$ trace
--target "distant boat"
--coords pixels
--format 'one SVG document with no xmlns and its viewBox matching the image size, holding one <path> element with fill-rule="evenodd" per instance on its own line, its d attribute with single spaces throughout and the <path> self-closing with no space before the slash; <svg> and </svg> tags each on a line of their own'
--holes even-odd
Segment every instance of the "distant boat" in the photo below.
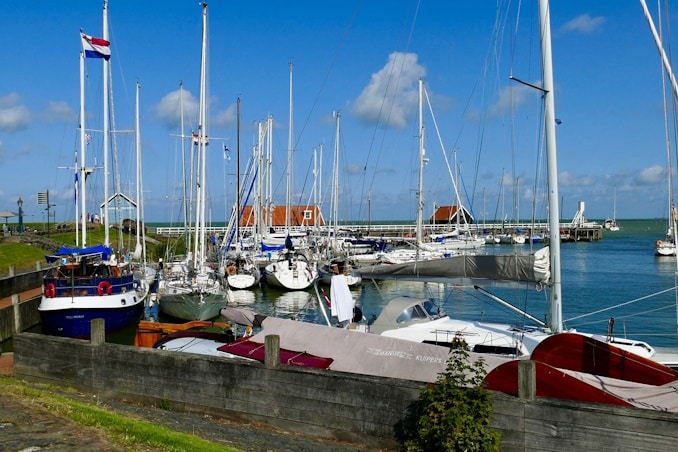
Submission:
<svg viewBox="0 0 678 452">
<path fill-rule="evenodd" d="M 603 225 L 605 229 L 615 232 L 620 230 L 620 227 L 616 221 L 616 188 L 615 188 L 613 204 L 613 214 L 612 218 L 608 218 L 605 220 Z"/>
</svg>

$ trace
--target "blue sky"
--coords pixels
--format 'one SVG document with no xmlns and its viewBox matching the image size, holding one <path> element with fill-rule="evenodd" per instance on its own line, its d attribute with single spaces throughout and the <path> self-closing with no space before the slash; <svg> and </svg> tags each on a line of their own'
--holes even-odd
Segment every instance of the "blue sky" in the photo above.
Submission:
<svg viewBox="0 0 678 452">
<path fill-rule="evenodd" d="M 375 1 L 212 2 L 209 6 L 209 162 L 208 183 L 210 220 L 222 222 L 235 194 L 236 100 L 241 99 L 240 149 L 243 163 L 255 145 L 257 122 L 273 115 L 274 200 L 284 205 L 289 101 L 289 60 L 294 61 L 294 132 L 293 203 L 311 201 L 313 149 L 323 148 L 323 211 L 329 217 L 329 187 L 334 137 L 333 111 L 341 111 L 339 219 L 349 220 L 414 220 L 418 179 L 417 80 L 423 77 L 433 113 L 425 114 L 427 164 L 424 179 L 425 211 L 430 215 L 434 205 L 455 204 L 450 178 L 456 156 L 464 200 L 479 221 L 530 216 L 534 204 L 537 218 L 545 218 L 543 168 L 537 163 L 540 149 L 540 103 L 537 91 L 509 80 L 509 75 L 537 85 L 541 82 L 536 2 L 523 2 L 521 11 L 503 1 Z M 638 1 L 552 1 L 551 9 L 556 107 L 561 205 L 562 217 L 571 219 L 579 201 L 586 201 L 586 217 L 597 220 L 612 215 L 615 194 L 617 219 L 665 217 L 668 210 L 667 168 L 660 59 Z M 80 31 L 102 37 L 102 0 L 70 2 L 0 2 L 0 61 L 0 210 L 17 210 L 17 198 L 22 197 L 27 221 L 46 221 L 44 206 L 37 206 L 37 192 L 49 191 L 58 222 L 73 219 L 73 161 L 78 145 Z M 109 14 L 117 157 L 122 191 L 134 196 L 134 118 L 135 82 L 141 82 L 141 134 L 145 217 L 148 222 L 179 221 L 180 162 L 178 89 L 183 81 L 186 133 L 196 128 L 202 11 L 197 1 L 146 2 L 111 0 Z M 101 128 L 101 60 L 87 59 L 87 127 Z M 88 210 L 95 212 L 104 195 L 101 169 L 88 178 Z M 93 131 L 87 150 L 87 164 L 101 164 L 100 133 Z M 223 145 L 229 146 L 231 159 L 224 158 Z M 441 140 L 452 169 L 446 166 Z M 657 5 L 649 5 L 657 22 Z"/>
</svg>

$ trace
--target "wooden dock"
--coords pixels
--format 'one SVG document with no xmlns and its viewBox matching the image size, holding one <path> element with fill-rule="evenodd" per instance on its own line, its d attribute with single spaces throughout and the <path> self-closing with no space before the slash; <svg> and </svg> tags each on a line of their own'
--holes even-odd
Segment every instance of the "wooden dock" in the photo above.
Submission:
<svg viewBox="0 0 678 452">
<path fill-rule="evenodd" d="M 364 238 L 383 239 L 399 239 L 416 237 L 416 225 L 411 223 L 372 224 L 361 223 L 339 224 L 339 229 L 347 234 L 353 235 Z M 470 225 L 471 230 L 481 235 L 492 234 L 509 234 L 521 231 L 532 237 L 536 235 L 545 235 L 548 239 L 549 229 L 546 222 L 538 223 L 514 223 L 510 224 L 488 223 L 481 223 Z M 571 223 L 560 223 L 560 230 L 561 242 L 597 241 L 603 239 L 603 225 L 596 223 L 586 223 L 576 226 Z M 326 226 L 303 225 L 290 227 L 290 232 L 326 235 L 332 227 Z M 425 236 L 445 233 L 454 229 L 456 225 L 448 224 L 423 224 L 422 229 Z M 158 227 L 152 232 L 164 236 L 181 236 L 186 232 L 182 226 L 176 227 Z M 213 226 L 207 228 L 207 235 L 217 234 L 223 236 L 228 230 L 227 226 Z M 241 232 L 248 234 L 253 232 L 253 227 L 240 227 Z M 272 228 L 278 233 L 285 232 L 285 226 Z"/>
</svg>

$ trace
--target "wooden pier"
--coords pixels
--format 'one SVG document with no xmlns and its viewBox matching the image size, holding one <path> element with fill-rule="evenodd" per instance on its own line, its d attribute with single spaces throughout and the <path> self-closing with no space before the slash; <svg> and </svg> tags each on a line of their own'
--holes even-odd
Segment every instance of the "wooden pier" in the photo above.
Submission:
<svg viewBox="0 0 678 452">
<path fill-rule="evenodd" d="M 372 224 L 359 223 L 342 224 L 338 227 L 343 233 L 365 238 L 384 239 L 399 239 L 416 237 L 416 225 L 411 223 Z M 516 224 L 482 223 L 469 225 L 470 230 L 481 235 L 493 234 L 493 235 L 522 232 L 530 236 L 543 235 L 548 239 L 549 229 L 546 222 L 539 223 L 520 223 Z M 562 242 L 596 241 L 603 239 L 603 228 L 601 224 L 589 222 L 582 225 L 575 225 L 568 223 L 560 223 L 560 234 Z M 326 235 L 332 226 L 320 226 L 306 225 L 289 227 L 291 232 Z M 455 224 L 423 224 L 422 229 L 425 236 L 445 233 L 455 229 Z M 153 232 L 165 236 L 182 236 L 185 231 L 183 227 L 157 227 Z M 216 234 L 223 236 L 228 230 L 227 226 L 213 226 L 207 228 L 207 234 L 211 235 Z M 241 227 L 240 231 L 246 234 L 252 233 L 253 227 Z M 285 231 L 285 226 L 273 227 L 276 232 L 281 233 Z"/>
</svg>

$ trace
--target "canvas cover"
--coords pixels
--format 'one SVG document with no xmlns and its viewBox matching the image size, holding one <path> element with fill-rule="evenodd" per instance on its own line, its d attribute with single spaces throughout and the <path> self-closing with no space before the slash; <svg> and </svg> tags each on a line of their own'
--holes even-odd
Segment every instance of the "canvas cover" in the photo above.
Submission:
<svg viewBox="0 0 678 452">
<path fill-rule="evenodd" d="M 432 282 L 465 284 L 470 285 L 497 282 L 504 284 L 517 283 L 523 284 L 528 283 L 540 286 L 550 285 L 550 256 L 548 246 L 534 252 L 491 255 L 457 255 L 447 258 L 388 265 L 384 264 L 362 267 L 358 271 L 363 278 L 374 279 L 397 279 Z"/>
<path fill-rule="evenodd" d="M 336 371 L 425 382 L 435 382 L 439 374 L 446 369 L 449 352 L 448 348 L 393 338 L 347 329 L 338 328 L 272 317 L 266 317 L 261 323 L 262 331 L 251 337 L 251 341 L 263 344 L 267 335 L 278 335 L 280 339 L 280 348 L 308 353 L 317 356 L 331 358 L 333 362 L 328 369 Z M 488 372 L 508 359 L 471 353 L 469 358 L 473 361 L 483 359 Z"/>
</svg>

